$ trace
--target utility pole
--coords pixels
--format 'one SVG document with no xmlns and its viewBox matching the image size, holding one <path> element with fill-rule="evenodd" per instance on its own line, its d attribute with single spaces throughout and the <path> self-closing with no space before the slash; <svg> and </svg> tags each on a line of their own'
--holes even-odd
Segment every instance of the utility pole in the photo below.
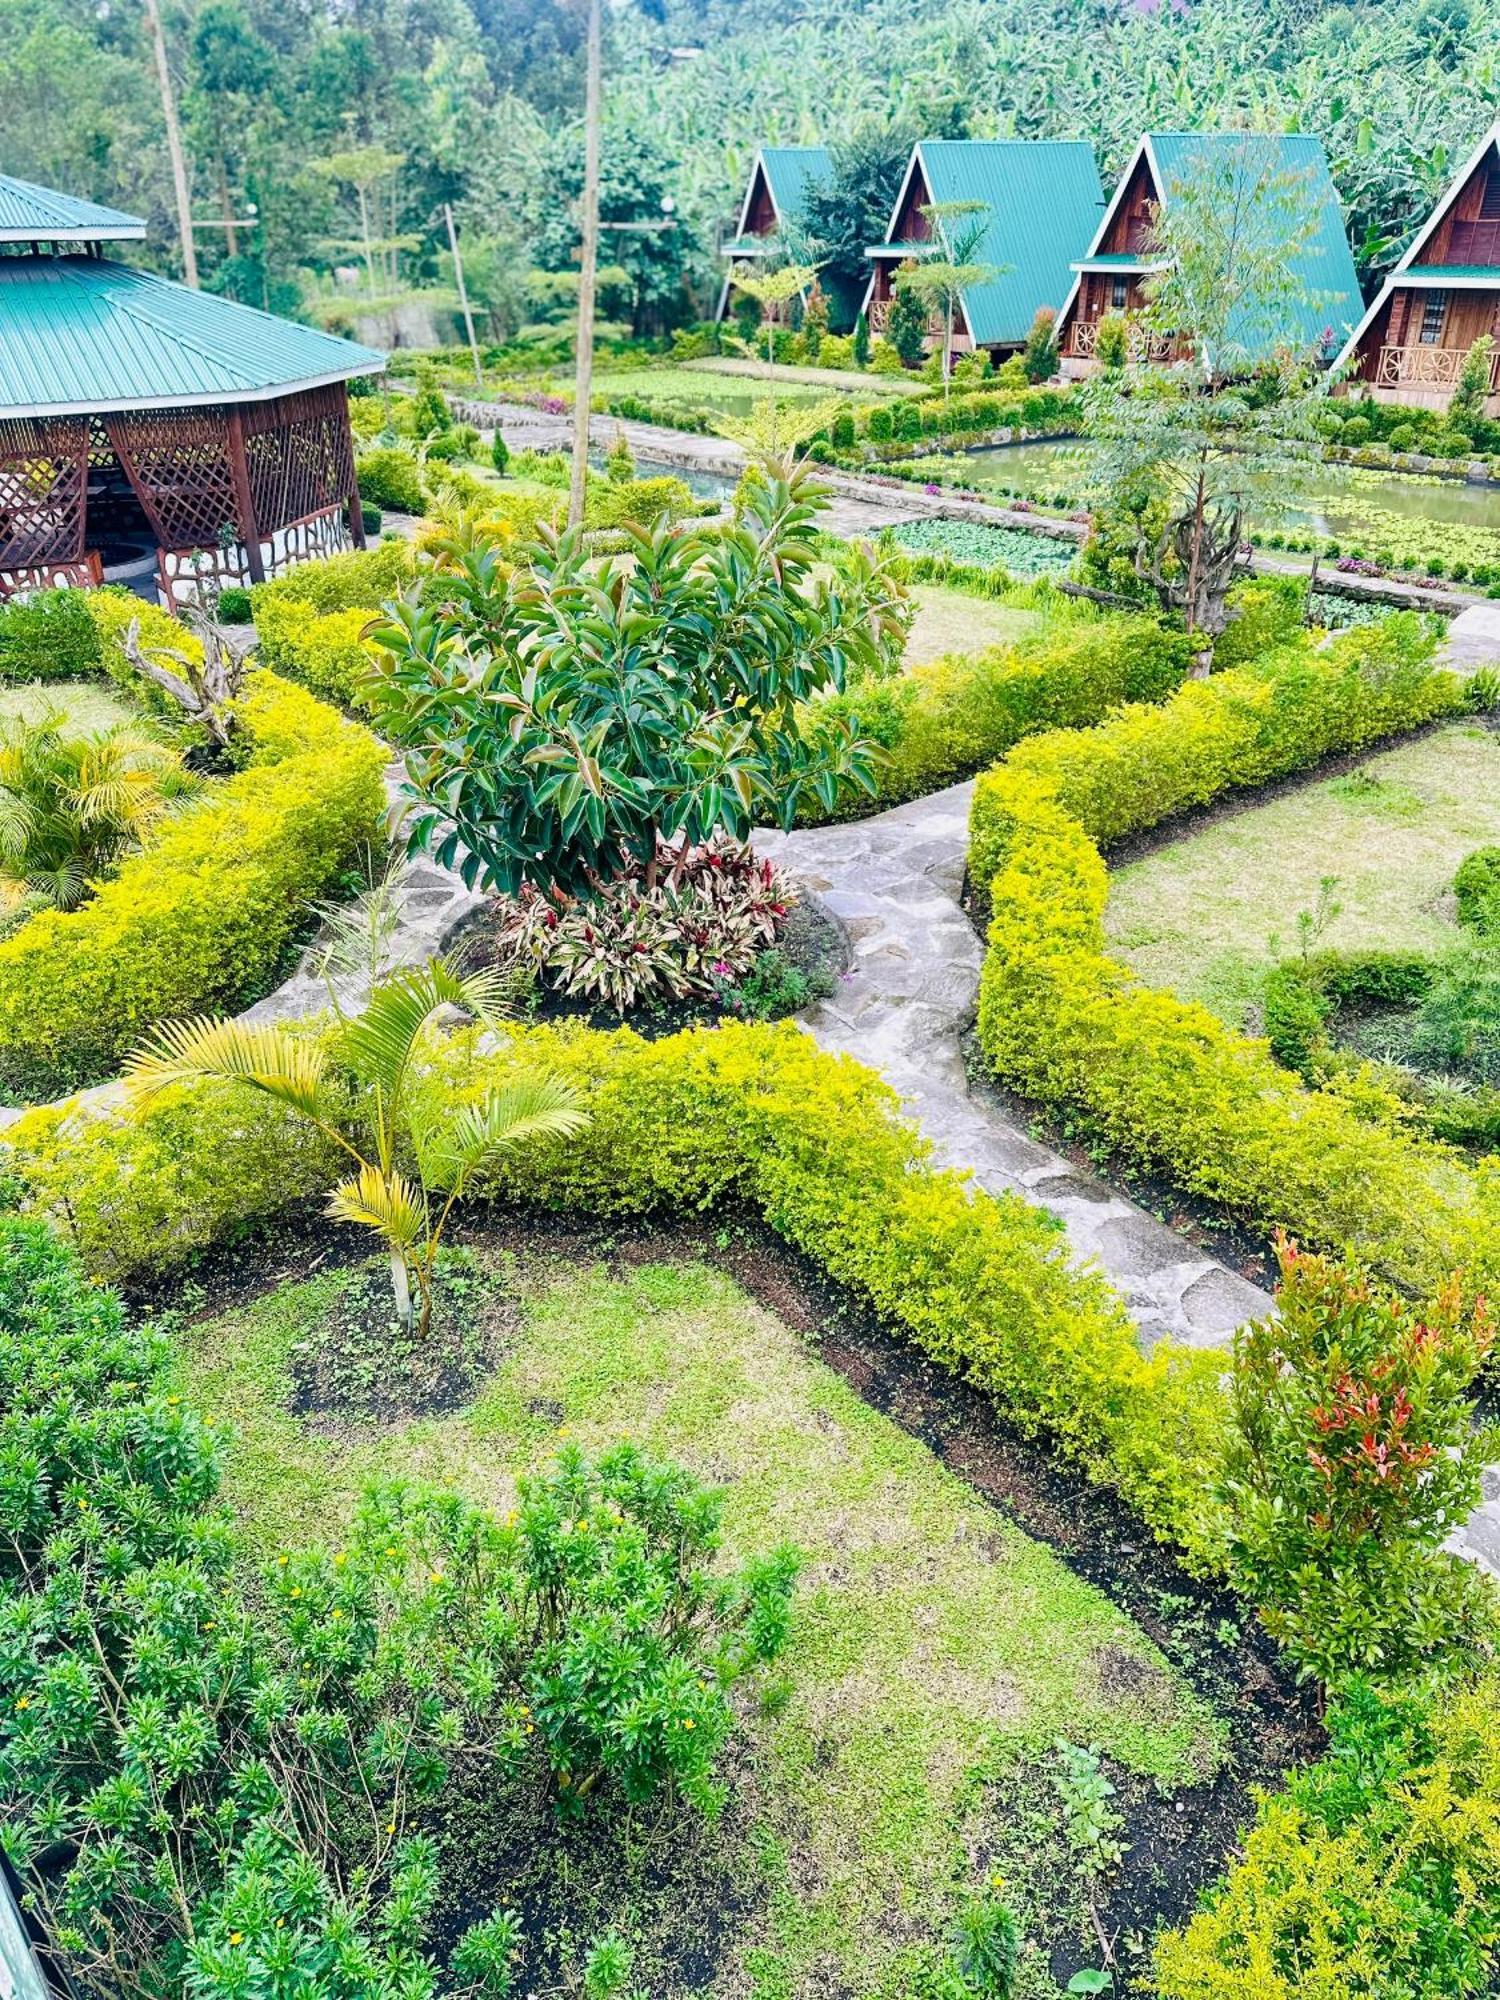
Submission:
<svg viewBox="0 0 1500 2000">
<path fill-rule="evenodd" d="M 151 35 L 173 181 L 185 281 L 190 288 L 199 289 L 199 281 L 186 165 L 158 0 L 143 0 L 146 21 Z"/>
<path fill-rule="evenodd" d="M 578 297 L 578 319 L 576 351 L 574 440 L 568 526 L 581 526 L 584 514 L 587 474 L 594 343 L 594 316 L 599 228 L 599 203 L 602 40 L 602 0 L 588 0 L 584 183 L 581 208 L 581 258 Z"/>
<path fill-rule="evenodd" d="M 467 293 L 462 263 L 451 204 L 445 202 L 444 211 L 458 292 L 474 369 L 476 387 L 482 395 L 484 384 L 472 313 Z"/>
</svg>

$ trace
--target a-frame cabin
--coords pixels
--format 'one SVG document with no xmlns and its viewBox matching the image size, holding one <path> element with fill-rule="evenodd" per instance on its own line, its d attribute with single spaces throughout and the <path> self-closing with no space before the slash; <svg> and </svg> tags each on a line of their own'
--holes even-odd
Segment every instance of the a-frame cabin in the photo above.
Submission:
<svg viewBox="0 0 1500 2000">
<path fill-rule="evenodd" d="M 721 254 L 729 261 L 716 315 L 721 322 L 728 312 L 737 274 L 754 271 L 758 263 L 783 246 L 787 233 L 801 227 L 803 195 L 810 184 L 826 181 L 832 176 L 832 156 L 826 147 L 761 147 L 757 152 L 742 201 L 735 235 L 722 246 Z"/>
<path fill-rule="evenodd" d="M 902 264 L 952 248 L 953 225 L 934 227 L 926 209 L 970 203 L 984 230 L 971 261 L 992 268 L 992 277 L 963 291 L 955 317 L 954 353 L 986 349 L 997 362 L 1023 347 L 1039 308 L 1056 309 L 1069 288 L 1073 261 L 1095 226 L 1102 198 L 1093 150 L 1085 141 L 921 141 L 914 147 L 884 242 L 866 249 L 874 269 L 863 303 L 872 332 L 884 332 Z M 940 344 L 944 327 L 934 322 L 927 345 Z"/>
<path fill-rule="evenodd" d="M 1377 400 L 1443 411 L 1450 404 L 1463 362 L 1474 341 L 1487 333 L 1496 337 L 1497 347 L 1490 360 L 1490 393 L 1483 408 L 1486 416 L 1500 416 L 1500 125 L 1493 126 L 1457 175 L 1386 281 L 1339 356 L 1348 383 Z"/>
<path fill-rule="evenodd" d="M 1328 360 L 1363 308 L 1340 205 L 1321 142 L 1307 135 L 1225 133 L 1148 133 L 1142 137 L 1116 187 L 1085 255 L 1079 259 L 1057 330 L 1063 375 L 1074 379 L 1093 371 L 1098 324 L 1107 315 L 1135 315 L 1145 303 L 1144 284 L 1152 269 L 1149 247 L 1155 218 L 1177 189 L 1221 155 L 1298 176 L 1305 184 L 1314 224 L 1307 243 L 1292 264 L 1307 296 L 1292 304 L 1273 342 L 1313 350 Z M 1173 343 L 1131 327 L 1128 332 L 1136 358 L 1166 359 Z"/>
</svg>

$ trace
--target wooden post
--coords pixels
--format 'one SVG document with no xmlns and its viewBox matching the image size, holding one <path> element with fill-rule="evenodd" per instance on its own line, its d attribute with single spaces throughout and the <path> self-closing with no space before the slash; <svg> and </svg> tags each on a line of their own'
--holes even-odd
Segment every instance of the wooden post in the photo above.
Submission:
<svg viewBox="0 0 1500 2000">
<path fill-rule="evenodd" d="M 458 292 L 473 364 L 476 386 L 482 396 L 484 384 L 472 313 L 467 293 L 462 263 L 451 204 L 445 202 L 444 211 Z"/>
<path fill-rule="evenodd" d="M 602 46 L 602 0 L 589 0 L 586 85 L 585 164 L 581 209 L 582 234 L 575 378 L 574 442 L 568 520 L 569 527 L 581 526 L 584 516 L 590 427 L 594 332 L 594 315 L 599 227 L 599 173 Z"/>
<path fill-rule="evenodd" d="M 168 150 L 172 172 L 185 279 L 189 287 L 199 289 L 199 281 L 186 165 L 169 66 L 164 32 L 157 0 L 144 0 L 145 15 L 152 40 Z"/>
<path fill-rule="evenodd" d="M 247 564 L 252 584 L 265 582 L 265 569 L 260 548 L 260 539 L 255 517 L 245 446 L 242 411 L 232 406 L 228 413 L 228 440 L 231 476 L 237 514 L 247 556 Z"/>
</svg>

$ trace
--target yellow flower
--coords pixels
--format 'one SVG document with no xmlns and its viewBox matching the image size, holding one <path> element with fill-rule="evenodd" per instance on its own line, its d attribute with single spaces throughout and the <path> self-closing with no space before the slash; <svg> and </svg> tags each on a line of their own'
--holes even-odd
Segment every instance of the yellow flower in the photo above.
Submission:
<svg viewBox="0 0 1500 2000">
<path fill-rule="evenodd" d="M 294 1598 L 299 1598 L 302 1594 L 302 1586 L 293 1586 L 289 1594 Z"/>
<path fill-rule="evenodd" d="M 565 1438 L 571 1434 L 570 1428 L 567 1424 L 563 1424 L 558 1428 L 557 1435 L 560 1438 Z"/>
<path fill-rule="evenodd" d="M 689 1731 L 693 1730 L 695 1726 L 693 1718 L 683 1718 L 680 1725 L 682 1729 Z"/>
<path fill-rule="evenodd" d="M 289 1559 L 288 1555 L 284 1553 L 277 1557 L 278 1566 L 283 1567 L 287 1566 Z"/>
<path fill-rule="evenodd" d="M 244 1933 L 237 1930 L 230 1933 L 229 1940 L 230 1944 L 236 1946 L 244 1942 Z"/>
<path fill-rule="evenodd" d="M 396 1545 L 392 1544 L 386 1547 L 385 1553 L 389 1556 L 395 1556 L 398 1552 Z"/>
<path fill-rule="evenodd" d="M 339 1552 L 334 1555 L 332 1559 L 334 1567 L 341 1568 L 346 1565 L 347 1559 L 347 1554 L 343 1552 Z"/>
<path fill-rule="evenodd" d="M 439 1585 L 444 1579 L 444 1574 L 440 1571 L 433 1571 L 430 1575 L 430 1582 L 434 1585 Z"/>
<path fill-rule="evenodd" d="M 166 1399 L 167 1407 L 174 1407 L 180 1404 L 181 1398 L 177 1395 L 169 1395 Z"/>
<path fill-rule="evenodd" d="M 396 1826 L 395 1822 L 387 1822 L 385 1830 L 388 1835 L 394 1835 L 396 1831 Z"/>
<path fill-rule="evenodd" d="M 1001 1874 L 997 1873 L 991 1877 L 990 1885 L 993 1890 L 999 1892 L 1003 1890 L 1005 1886 L 1005 1877 Z"/>
<path fill-rule="evenodd" d="M 207 1416 L 202 1419 L 203 1428 L 207 1429 L 211 1429 L 215 1427 L 215 1421 L 211 1416 Z"/>
<path fill-rule="evenodd" d="M 510 1509 L 506 1516 L 505 1525 L 508 1527 L 515 1527 L 518 1517 L 516 1509 Z"/>
<path fill-rule="evenodd" d="M 338 1608 L 334 1608 L 330 1614 L 332 1622 L 337 1622 L 341 1621 L 343 1614 L 342 1610 Z"/>
<path fill-rule="evenodd" d="M 16 1707 L 18 1711 L 26 1711 L 31 1705 L 28 1697 L 23 1696 L 16 1702 Z"/>
<path fill-rule="evenodd" d="M 89 1503 L 86 1498 L 80 1497 L 77 1503 L 79 1510 L 85 1512 L 89 1510 Z"/>
</svg>

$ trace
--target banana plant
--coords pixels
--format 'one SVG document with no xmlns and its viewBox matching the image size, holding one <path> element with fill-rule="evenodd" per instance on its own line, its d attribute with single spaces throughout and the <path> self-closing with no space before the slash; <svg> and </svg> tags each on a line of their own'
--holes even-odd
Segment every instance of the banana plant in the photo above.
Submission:
<svg viewBox="0 0 1500 2000">
<path fill-rule="evenodd" d="M 237 1082 L 276 1101 L 313 1124 L 350 1162 L 353 1170 L 328 1195 L 327 1214 L 370 1230 L 388 1251 L 396 1312 L 403 1329 L 425 1340 L 431 1328 L 436 1260 L 451 1212 L 481 1168 L 529 1141 L 573 1138 L 588 1121 L 574 1089 L 561 1079 L 539 1076 L 491 1089 L 476 1102 L 456 1106 L 432 1081 L 419 1060 L 434 1018 L 451 1007 L 488 1021 L 500 995 L 497 975 L 462 971 L 442 957 L 379 981 L 359 1017 L 343 1018 L 327 1040 L 291 1033 L 279 1026 L 211 1017 L 160 1025 L 128 1058 L 124 1073 L 130 1103 L 139 1109 L 166 1087 L 201 1081 Z"/>
</svg>

